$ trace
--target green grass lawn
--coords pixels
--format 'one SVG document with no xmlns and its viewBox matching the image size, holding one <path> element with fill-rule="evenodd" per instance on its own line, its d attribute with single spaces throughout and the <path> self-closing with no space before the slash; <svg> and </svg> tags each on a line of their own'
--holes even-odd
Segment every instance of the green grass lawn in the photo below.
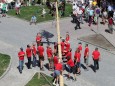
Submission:
<svg viewBox="0 0 115 86">
<path fill-rule="evenodd" d="M 48 15 L 49 11 L 49 10 L 45 5 L 44 8 L 45 8 L 47 13 L 45 18 L 41 17 L 42 11 L 43 6 L 28 6 L 24 7 L 21 7 L 21 15 L 16 15 L 15 13 L 15 9 L 12 9 L 8 11 L 8 15 L 15 16 L 16 17 L 30 21 L 33 14 L 34 15 L 35 14 L 37 18 L 37 22 L 41 22 L 51 20 L 52 20 L 56 17 L 52 17 L 49 13 Z M 72 10 L 72 5 L 70 4 L 66 4 L 65 11 L 65 16 L 63 17 L 67 17 L 71 14 Z"/>
<path fill-rule="evenodd" d="M 10 62 L 10 56 L 5 54 L 1 54 L 0 52 L 0 76 L 5 72 Z"/>
<path fill-rule="evenodd" d="M 53 77 L 50 77 L 44 74 L 47 79 L 47 80 L 42 75 L 40 75 L 40 79 L 38 79 L 38 73 L 36 73 L 31 80 L 26 84 L 26 86 L 50 86 L 48 82 L 49 81 L 52 84 L 52 86 L 54 85 L 52 83 L 54 82 L 52 80 L 53 80 Z M 64 85 L 64 86 L 67 86 L 67 85 Z M 47 81 L 48 80 L 48 81 Z"/>
<path fill-rule="evenodd" d="M 38 79 L 38 73 L 36 73 L 32 79 L 30 79 L 32 80 L 28 82 L 26 86 L 50 86 L 48 82 L 47 83 L 47 79 L 46 81 L 45 78 L 41 75 L 40 74 L 40 79 Z M 46 77 L 49 81 L 50 82 L 52 83 L 53 78 L 45 75 Z"/>
</svg>

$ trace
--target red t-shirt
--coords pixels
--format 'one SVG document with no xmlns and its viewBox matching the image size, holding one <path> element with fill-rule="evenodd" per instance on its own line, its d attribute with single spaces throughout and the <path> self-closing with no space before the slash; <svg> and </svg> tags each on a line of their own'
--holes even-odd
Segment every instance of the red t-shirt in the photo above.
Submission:
<svg viewBox="0 0 115 86">
<path fill-rule="evenodd" d="M 63 68 L 61 63 L 58 63 L 55 68 L 55 70 L 57 70 L 61 71 L 62 69 Z"/>
<path fill-rule="evenodd" d="M 68 51 L 70 50 L 70 43 L 66 43 L 65 46 L 66 47 L 65 50 Z"/>
<path fill-rule="evenodd" d="M 111 18 L 109 18 L 108 21 L 111 26 L 113 23 L 113 19 Z"/>
<path fill-rule="evenodd" d="M 86 47 L 84 52 L 84 56 L 87 56 L 87 53 L 89 53 L 89 49 L 90 48 Z"/>
<path fill-rule="evenodd" d="M 33 55 L 36 55 L 37 51 L 35 45 L 34 47 L 33 45 L 32 50 Z"/>
<path fill-rule="evenodd" d="M 66 41 L 69 41 L 70 40 L 70 36 L 66 36 Z"/>
<path fill-rule="evenodd" d="M 36 36 L 36 42 L 40 42 L 41 40 L 41 36 Z"/>
<path fill-rule="evenodd" d="M 50 58 L 53 56 L 53 53 L 51 48 L 47 48 L 46 53 L 47 51 L 47 57 Z"/>
<path fill-rule="evenodd" d="M 81 54 L 82 53 L 77 53 L 75 52 L 74 58 L 78 61 L 76 62 L 80 62 Z"/>
<path fill-rule="evenodd" d="M 64 50 L 65 43 L 63 42 L 61 42 L 61 47 L 62 53 Z"/>
<path fill-rule="evenodd" d="M 100 52 L 95 50 L 94 52 L 93 50 L 92 56 L 93 54 L 93 59 L 97 60 L 98 58 L 99 60 Z"/>
<path fill-rule="evenodd" d="M 66 56 L 66 57 L 70 57 L 72 60 L 72 52 L 68 52 Z"/>
<path fill-rule="evenodd" d="M 58 63 L 58 57 L 56 56 L 55 55 L 53 59 L 54 63 L 55 68 Z"/>
<path fill-rule="evenodd" d="M 25 51 L 24 53 L 24 51 L 20 51 L 18 54 L 19 60 L 24 60 Z"/>
<path fill-rule="evenodd" d="M 44 56 L 44 50 L 43 46 L 38 46 L 37 50 L 38 48 L 38 52 L 40 56 Z"/>
<path fill-rule="evenodd" d="M 26 54 L 28 58 L 30 58 L 32 54 L 32 52 L 31 48 L 27 48 L 26 50 Z"/>
<path fill-rule="evenodd" d="M 75 66 L 74 65 L 74 63 L 72 59 L 71 58 L 68 62 L 67 60 L 67 64 L 71 67 Z"/>
<path fill-rule="evenodd" d="M 81 52 L 82 50 L 82 45 L 79 45 L 78 48 Z"/>
</svg>

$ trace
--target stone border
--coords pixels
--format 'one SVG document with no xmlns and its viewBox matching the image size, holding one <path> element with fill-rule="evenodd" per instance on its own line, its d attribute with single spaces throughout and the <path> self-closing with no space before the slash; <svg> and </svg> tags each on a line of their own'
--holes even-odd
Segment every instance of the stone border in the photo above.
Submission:
<svg viewBox="0 0 115 86">
<path fill-rule="evenodd" d="M 12 57 L 10 55 L 10 62 L 5 72 L 4 72 L 0 78 L 0 80 L 8 73 L 11 68 L 12 62 Z"/>
</svg>

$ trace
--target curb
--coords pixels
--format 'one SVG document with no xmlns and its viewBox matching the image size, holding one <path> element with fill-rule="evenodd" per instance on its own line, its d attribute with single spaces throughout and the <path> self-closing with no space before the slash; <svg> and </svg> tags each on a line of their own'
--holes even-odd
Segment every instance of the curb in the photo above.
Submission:
<svg viewBox="0 0 115 86">
<path fill-rule="evenodd" d="M 2 75 L 0 78 L 0 80 L 8 73 L 11 68 L 12 62 L 12 57 L 10 57 L 10 62 L 6 70 Z"/>
</svg>

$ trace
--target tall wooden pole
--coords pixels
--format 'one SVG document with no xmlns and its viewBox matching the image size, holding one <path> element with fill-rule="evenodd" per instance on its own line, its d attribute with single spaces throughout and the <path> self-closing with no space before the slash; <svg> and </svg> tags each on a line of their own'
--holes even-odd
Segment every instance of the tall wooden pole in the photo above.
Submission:
<svg viewBox="0 0 115 86">
<path fill-rule="evenodd" d="M 60 63 L 62 60 L 62 55 L 61 50 L 61 46 L 60 41 L 61 43 L 60 38 L 60 31 L 59 22 L 59 18 L 58 7 L 57 3 L 58 4 L 56 1 L 56 15 L 57 25 L 57 29 L 58 41 L 58 49 L 59 61 Z M 64 86 L 63 77 L 64 76 L 60 75 L 60 86 Z"/>
</svg>

